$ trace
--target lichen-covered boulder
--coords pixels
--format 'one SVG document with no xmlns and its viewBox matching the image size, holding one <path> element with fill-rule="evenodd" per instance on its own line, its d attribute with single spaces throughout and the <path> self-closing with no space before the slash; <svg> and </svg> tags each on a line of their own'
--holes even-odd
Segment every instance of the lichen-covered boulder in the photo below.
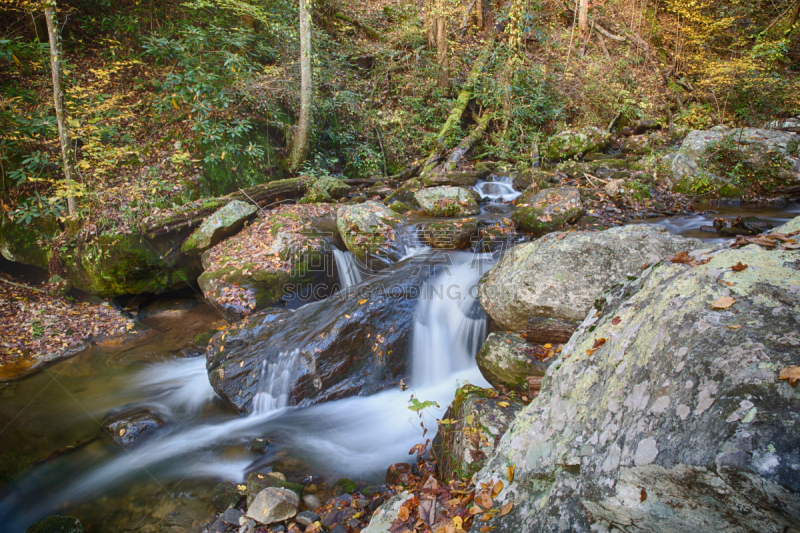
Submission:
<svg viewBox="0 0 800 533">
<path fill-rule="evenodd" d="M 540 396 L 520 412 L 476 481 L 502 480 L 505 486 L 494 502 L 497 507 L 513 502 L 511 513 L 485 522 L 498 533 L 611 531 L 618 525 L 628 532 L 722 531 L 773 532 L 795 530 L 800 516 L 800 410 L 800 391 L 795 380 L 800 366 L 800 263 L 797 251 L 768 250 L 754 245 L 695 255 L 710 262 L 696 266 L 665 261 L 652 266 L 638 278 L 609 292 L 601 313 L 592 310 L 547 373 Z M 508 474 L 514 465 L 513 481 Z"/>
<path fill-rule="evenodd" d="M 458 389 L 453 401 L 446 411 L 432 444 L 432 453 L 437 463 L 437 469 L 440 479 L 469 479 L 484 466 L 486 460 L 495 447 L 498 439 L 504 434 L 518 412 L 524 405 L 515 398 L 499 397 L 494 389 L 484 389 L 468 384 Z"/>
<path fill-rule="evenodd" d="M 218 210 L 203 222 L 181 246 L 181 252 L 192 255 L 198 255 L 219 243 L 219 242 L 241 230 L 247 220 L 251 218 L 258 210 L 256 206 L 235 199 Z"/>
<path fill-rule="evenodd" d="M 348 185 L 340 180 L 330 176 L 325 176 L 316 179 L 308 188 L 308 190 L 299 203 L 302 204 L 331 202 L 343 198 L 349 193 L 352 188 Z"/>
<path fill-rule="evenodd" d="M 415 197 L 416 192 L 422 189 L 422 183 L 416 179 L 410 179 L 399 187 L 391 194 L 385 198 L 384 203 L 389 206 L 396 202 L 401 202 L 411 207 L 418 208 L 419 205 Z"/>
<path fill-rule="evenodd" d="M 321 228 L 324 219 L 333 217 L 333 208 L 327 204 L 285 206 L 260 214 L 257 220 L 240 233 L 205 252 L 202 257 L 205 270 L 198 278 L 198 283 L 208 301 L 231 319 L 240 319 L 255 310 L 266 308 L 283 300 L 294 302 L 303 298 L 309 301 L 322 298 L 330 294 L 335 277 L 333 269 L 332 248 L 329 237 Z"/>
<path fill-rule="evenodd" d="M 415 197 L 424 211 L 429 215 L 437 217 L 465 217 L 477 214 L 481 211 L 471 192 L 461 187 L 443 186 L 424 189 L 415 193 Z"/>
<path fill-rule="evenodd" d="M 606 290 L 632 276 L 638 275 L 644 266 L 655 263 L 678 252 L 700 248 L 702 243 L 695 239 L 686 239 L 673 235 L 659 226 L 629 225 L 598 232 L 579 231 L 562 234 L 550 234 L 534 242 L 516 246 L 506 254 L 484 277 L 479 284 L 480 304 L 503 330 L 526 333 L 528 319 L 533 316 L 559 318 L 567 320 L 581 320 Z"/>
<path fill-rule="evenodd" d="M 652 151 L 650 140 L 647 135 L 634 135 L 626 138 L 621 144 L 620 149 L 624 154 L 635 155 L 645 155 L 651 153 Z"/>
<path fill-rule="evenodd" d="M 401 239 L 402 231 L 402 217 L 382 204 L 374 201 L 368 201 L 360 204 L 343 206 L 338 209 L 337 216 L 337 224 L 339 232 L 348 250 L 354 254 L 359 261 L 373 270 L 380 270 L 394 263 L 404 255 L 404 245 Z"/>
<path fill-rule="evenodd" d="M 422 229 L 422 237 L 429 245 L 435 248 L 450 249 L 462 249 L 469 248 L 472 242 L 473 238 L 477 235 L 479 226 L 479 220 L 475 218 L 464 218 L 433 222 L 425 224 Z"/>
<path fill-rule="evenodd" d="M 549 139 L 541 148 L 540 152 L 543 157 L 550 160 L 559 160 L 602 150 L 608 143 L 610 139 L 610 135 L 602 130 L 592 126 L 576 130 L 567 130 L 559 133 Z"/>
<path fill-rule="evenodd" d="M 573 187 L 565 187 L 554 189 L 549 189 L 538 192 L 536 188 L 529 188 L 517 199 L 515 211 L 512 215 L 512 219 L 520 229 L 538 236 L 557 230 L 566 224 L 577 222 L 584 213 L 584 209 L 578 189 Z"/>
<path fill-rule="evenodd" d="M 476 361 L 481 373 L 491 385 L 497 389 L 504 387 L 527 395 L 528 389 L 528 383 L 527 378 L 533 376 L 543 376 L 551 362 L 552 358 L 543 361 L 533 356 L 529 345 L 519 334 L 506 332 L 493 332 L 488 337 L 476 355 Z"/>
<path fill-rule="evenodd" d="M 361 533 L 391 533 L 392 523 L 398 518 L 400 509 L 406 502 L 414 497 L 413 493 L 406 491 L 391 497 L 378 507 L 373 514 L 367 527 Z"/>
<path fill-rule="evenodd" d="M 265 310 L 212 337 L 207 350 L 206 367 L 211 385 L 220 397 L 241 412 L 248 413 L 263 406 L 308 405 L 355 395 L 368 395 L 395 384 L 408 375 L 406 352 L 410 345 L 415 311 L 425 273 L 420 270 L 402 269 L 359 286 L 357 291 L 329 298 L 312 306 L 304 306 L 295 311 L 284 309 Z M 283 466 L 279 466 L 280 472 L 291 473 Z"/>
</svg>

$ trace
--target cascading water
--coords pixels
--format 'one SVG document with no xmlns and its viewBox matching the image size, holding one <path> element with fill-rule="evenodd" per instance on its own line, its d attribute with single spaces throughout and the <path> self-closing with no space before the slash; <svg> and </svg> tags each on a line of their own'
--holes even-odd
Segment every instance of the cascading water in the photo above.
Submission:
<svg viewBox="0 0 800 533">
<path fill-rule="evenodd" d="M 299 357 L 299 350 L 295 349 L 288 352 L 281 352 L 276 359 L 268 362 L 265 358 L 262 362 L 260 381 L 261 390 L 253 397 L 253 410 L 255 415 L 264 414 L 274 410 L 287 407 L 292 384 L 292 375 Z"/>
<path fill-rule="evenodd" d="M 500 177 L 496 176 L 492 176 L 487 180 L 478 180 L 473 189 L 483 198 L 487 199 L 491 202 L 510 202 L 519 197 L 521 193 L 516 191 L 513 186 L 513 181 L 511 177 L 507 176 Z"/>
<path fill-rule="evenodd" d="M 344 251 L 334 248 L 333 253 L 337 269 L 341 290 L 345 290 L 363 281 L 364 274 L 358 261 L 352 253 L 348 251 Z"/>
</svg>

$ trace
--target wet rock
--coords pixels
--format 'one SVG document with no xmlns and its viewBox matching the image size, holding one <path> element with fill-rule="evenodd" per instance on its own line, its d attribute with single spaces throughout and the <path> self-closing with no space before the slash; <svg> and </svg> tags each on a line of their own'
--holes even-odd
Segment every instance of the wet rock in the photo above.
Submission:
<svg viewBox="0 0 800 533">
<path fill-rule="evenodd" d="M 494 332 L 489 335 L 476 356 L 476 361 L 482 374 L 491 385 L 497 389 L 504 387 L 527 395 L 529 387 L 527 378 L 533 376 L 543 376 L 551 362 L 552 358 L 542 361 L 533 356 L 529 345 L 519 334 L 506 332 Z"/>
<path fill-rule="evenodd" d="M 498 166 L 498 164 L 493 162 L 475 162 L 475 168 L 478 179 L 485 179 L 494 173 Z"/>
<path fill-rule="evenodd" d="M 51 516 L 30 526 L 24 533 L 86 533 L 78 518 L 67 516 Z"/>
<path fill-rule="evenodd" d="M 505 485 L 495 501 L 496 507 L 514 501 L 510 514 L 487 521 L 495 533 L 605 530 L 622 523 L 625 531 L 663 533 L 685 530 L 775 532 L 796 529 L 800 504 L 800 477 L 797 470 L 800 435 L 800 389 L 781 377 L 781 370 L 800 365 L 799 337 L 800 295 L 796 252 L 750 246 L 692 254 L 711 261 L 698 266 L 669 262 L 657 263 L 635 280 L 611 290 L 599 315 L 593 308 L 548 373 L 539 397 L 521 411 L 476 481 L 503 480 Z M 516 465 L 513 481 L 508 479 L 508 465 Z M 740 263 L 749 267 L 737 272 L 730 268 Z"/>
<path fill-rule="evenodd" d="M 473 239 L 474 241 L 472 249 L 481 252 L 493 252 L 501 250 L 506 250 L 513 246 L 520 238 L 513 223 L 510 219 L 504 218 L 501 222 L 482 226 L 479 229 L 477 239 Z"/>
<path fill-rule="evenodd" d="M 473 238 L 477 235 L 479 224 L 479 220 L 475 218 L 464 218 L 462 219 L 457 219 L 433 222 L 428 223 L 423 226 L 422 235 L 425 241 L 431 246 L 435 248 L 448 249 L 461 249 L 470 248 Z"/>
<path fill-rule="evenodd" d="M 227 482 L 223 482 L 216 485 L 212 491 L 211 502 L 215 508 L 221 511 L 230 508 L 234 508 L 244 501 L 246 496 L 246 491 L 238 488 L 238 486 L 232 483 Z"/>
<path fill-rule="evenodd" d="M 316 509 L 323 505 L 320 500 L 316 495 L 312 494 L 307 494 L 302 497 L 303 503 L 307 509 Z"/>
<path fill-rule="evenodd" d="M 541 156 L 548 160 L 557 160 L 569 158 L 578 155 L 601 151 L 608 143 L 610 139 L 610 135 L 596 127 L 589 127 L 578 130 L 566 130 L 550 138 L 541 148 Z"/>
<path fill-rule="evenodd" d="M 335 177 L 325 176 L 317 179 L 309 186 L 308 190 L 300 203 L 314 203 L 331 202 L 345 197 L 353 188 Z"/>
<path fill-rule="evenodd" d="M 344 507 L 340 509 L 334 508 L 324 513 L 319 521 L 325 528 L 331 528 L 338 524 L 346 523 L 350 519 L 359 511 L 351 507 Z"/>
<path fill-rule="evenodd" d="M 167 514 L 162 521 L 162 531 L 166 530 L 169 531 L 183 531 L 190 527 L 194 521 L 192 515 L 183 509 L 176 509 Z"/>
<path fill-rule="evenodd" d="M 394 263 L 404 255 L 404 249 L 401 239 L 402 230 L 401 226 L 402 218 L 382 204 L 370 201 L 361 204 L 339 207 L 337 224 L 339 232 L 348 250 L 352 252 L 360 262 L 366 265 L 373 270 L 380 270 Z"/>
<path fill-rule="evenodd" d="M 652 150 L 650 146 L 649 138 L 645 135 L 628 136 L 621 144 L 620 149 L 624 154 L 633 155 L 644 155 L 649 154 Z"/>
<path fill-rule="evenodd" d="M 222 518 L 224 522 L 230 525 L 238 526 L 240 522 L 240 518 L 244 516 L 243 512 L 237 509 L 229 508 L 224 511 Z"/>
<path fill-rule="evenodd" d="M 464 217 L 478 214 L 480 210 L 475 200 L 470 191 L 459 187 L 444 186 L 420 190 L 414 195 L 422 208 L 428 215 L 438 217 Z"/>
<path fill-rule="evenodd" d="M 229 529 L 229 525 L 224 522 L 221 518 L 219 518 L 213 522 L 211 526 L 209 531 L 213 533 L 225 533 Z"/>
<path fill-rule="evenodd" d="M 320 520 L 320 516 L 312 511 L 306 510 L 298 513 L 294 520 L 300 525 L 304 527 L 308 526 L 316 521 Z"/>
<path fill-rule="evenodd" d="M 388 467 L 386 474 L 385 479 L 388 484 L 393 485 L 400 483 L 405 484 L 409 483 L 412 478 L 412 466 L 407 463 L 396 463 Z"/>
<path fill-rule="evenodd" d="M 355 482 L 347 478 L 343 478 L 336 481 L 331 487 L 331 491 L 332 495 L 337 497 L 343 494 L 351 494 L 358 490 L 358 486 Z"/>
<path fill-rule="evenodd" d="M 534 316 L 558 318 L 568 320 L 581 320 L 606 290 L 630 277 L 639 275 L 644 264 L 653 264 L 680 251 L 685 251 L 700 248 L 700 241 L 672 235 L 660 226 L 630 225 L 597 232 L 580 231 L 563 234 L 550 234 L 534 242 L 515 246 L 484 277 L 478 285 L 481 305 L 503 330 L 526 333 L 528 319 Z"/>
<path fill-rule="evenodd" d="M 244 226 L 245 222 L 254 216 L 258 209 L 254 205 L 240 201 L 234 200 L 218 210 L 203 222 L 181 246 L 181 252 L 191 255 L 198 255 L 209 249 L 228 237 L 240 231 Z"/>
<path fill-rule="evenodd" d="M 145 435 L 150 433 L 164 424 L 164 420 L 149 409 L 141 409 L 112 415 L 108 417 L 103 421 L 102 426 L 118 444 L 125 446 L 131 445 Z"/>
<path fill-rule="evenodd" d="M 584 213 L 584 208 L 580 198 L 580 194 L 578 188 L 564 187 L 536 192 L 532 189 L 526 190 L 517 200 L 515 210 L 511 218 L 521 230 L 532 233 L 536 236 L 555 231 L 568 223 L 576 223 Z"/>
<path fill-rule="evenodd" d="M 390 498 L 377 508 L 373 515 L 367 527 L 361 533 L 389 533 L 392 523 L 398 518 L 399 508 L 408 500 L 415 496 L 407 490 Z"/>
<path fill-rule="evenodd" d="M 205 272 L 197 279 L 206 299 L 230 319 L 240 319 L 254 311 L 285 302 L 311 301 L 326 297 L 332 290 L 334 279 L 332 247 L 329 237 L 323 226 L 328 218 L 333 219 L 333 208 L 324 204 L 283 206 L 263 214 L 242 232 L 205 252 L 202 257 Z"/>
<path fill-rule="evenodd" d="M 523 404 L 517 401 L 498 399 L 496 391 L 489 389 L 484 389 L 471 385 L 465 385 L 457 390 L 454 400 L 445 413 L 443 420 L 449 422 L 441 425 L 432 445 L 432 451 L 437 463 L 437 471 L 441 479 L 469 479 L 483 467 L 488 456 L 494 449 L 497 441 L 506 431 Z"/>
<path fill-rule="evenodd" d="M 713 222 L 714 229 L 721 235 L 725 236 L 748 235 L 758 235 L 765 231 L 773 228 L 772 224 L 761 220 L 756 217 L 751 216 L 749 217 L 738 217 L 734 219 L 715 218 Z"/>
<path fill-rule="evenodd" d="M 270 487 L 277 488 L 283 488 L 295 492 L 298 497 L 302 496 L 303 490 L 303 485 L 286 481 L 274 473 L 269 473 L 253 472 L 249 474 L 246 485 L 247 489 L 247 501 L 248 507 L 253 502 L 257 495 L 265 489 Z"/>
<path fill-rule="evenodd" d="M 253 439 L 250 447 L 251 451 L 258 453 L 266 453 L 267 449 L 270 444 L 270 439 L 257 437 Z"/>
<path fill-rule="evenodd" d="M 403 202 L 399 201 L 395 201 L 388 206 L 394 212 L 400 215 L 402 215 L 415 209 Z"/>
<path fill-rule="evenodd" d="M 250 412 L 253 408 L 253 398 L 261 389 L 262 365 L 273 364 L 280 385 L 261 399 L 270 402 L 284 394 L 288 404 L 305 405 L 360 394 L 370 394 L 396 383 L 407 376 L 406 353 L 412 328 L 414 311 L 425 273 L 409 264 L 409 268 L 399 269 L 358 287 L 358 291 L 342 296 L 334 296 L 322 302 L 295 310 L 269 310 L 250 317 L 248 321 L 215 336 L 211 341 L 206 364 L 210 383 L 217 393 L 241 412 Z"/>
<path fill-rule="evenodd" d="M 293 517 L 297 514 L 299 505 L 299 499 L 297 494 L 293 491 L 286 489 L 270 487 L 258 493 L 250 505 L 245 516 L 254 520 L 260 524 L 268 525 L 277 522 L 281 522 Z"/>
<path fill-rule="evenodd" d="M 364 191 L 368 198 L 372 199 L 376 196 L 380 199 L 384 199 L 390 195 L 394 192 L 392 188 L 387 185 L 382 183 L 378 183 L 369 188 Z"/>
</svg>

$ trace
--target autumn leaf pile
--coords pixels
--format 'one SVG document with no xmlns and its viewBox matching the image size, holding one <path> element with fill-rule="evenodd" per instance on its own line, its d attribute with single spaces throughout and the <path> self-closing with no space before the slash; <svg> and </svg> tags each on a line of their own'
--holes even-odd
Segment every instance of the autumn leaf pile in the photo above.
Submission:
<svg viewBox="0 0 800 533">
<path fill-rule="evenodd" d="M 40 356 L 57 354 L 63 351 L 80 347 L 89 338 L 107 337 L 124 333 L 133 327 L 133 321 L 125 317 L 117 310 L 106 304 L 73 303 L 51 292 L 55 287 L 45 286 L 41 289 L 23 286 L 12 281 L 10 277 L 3 274 L 0 278 L 0 362 L 8 362 L 22 355 Z"/>
</svg>

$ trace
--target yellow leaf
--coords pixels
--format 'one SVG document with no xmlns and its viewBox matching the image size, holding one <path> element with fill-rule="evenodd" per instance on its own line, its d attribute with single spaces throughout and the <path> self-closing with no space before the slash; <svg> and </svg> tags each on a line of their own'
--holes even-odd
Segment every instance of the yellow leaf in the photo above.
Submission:
<svg viewBox="0 0 800 533">
<path fill-rule="evenodd" d="M 504 486 L 504 483 L 500 479 L 495 485 L 492 490 L 492 496 L 496 498 L 502 490 Z"/>
<path fill-rule="evenodd" d="M 512 502 L 507 502 L 506 504 L 502 506 L 499 515 L 497 515 L 501 517 L 506 515 L 512 510 L 513 504 Z"/>
<path fill-rule="evenodd" d="M 367 302 L 367 299 L 361 299 L 363 300 L 359 300 L 358 303 L 362 305 Z"/>
<path fill-rule="evenodd" d="M 221 160 L 224 160 L 226 152 L 224 150 L 221 155 Z"/>
<path fill-rule="evenodd" d="M 499 401 L 497 405 L 501 407 L 508 407 L 510 404 L 508 402 L 502 401 L 500 403 Z"/>
<path fill-rule="evenodd" d="M 13 60 L 18 66 L 22 66 L 20 61 L 12 52 L 12 56 L 11 54 Z"/>
<path fill-rule="evenodd" d="M 352 317 L 348 314 L 345 314 L 344 316 L 349 319 L 350 318 Z"/>
<path fill-rule="evenodd" d="M 178 105 L 174 97 L 173 99 L 172 97 L 171 102 L 172 100 L 172 104 L 177 110 L 178 106 Z"/>
<path fill-rule="evenodd" d="M 463 522 L 461 517 L 457 516 L 453 518 L 453 522 L 457 530 L 462 530 Z"/>
<path fill-rule="evenodd" d="M 241 491 L 245 491 L 246 489 L 246 485 L 237 485 L 237 489 Z"/>
<path fill-rule="evenodd" d="M 151 194 L 156 194 L 156 189 L 155 187 L 151 190 Z"/>
<path fill-rule="evenodd" d="M 730 308 L 735 302 L 735 299 L 730 297 L 722 297 L 713 302 L 711 306 L 711 310 L 717 309 L 721 310 Z"/>
<path fill-rule="evenodd" d="M 514 479 L 515 467 L 516 466 L 512 465 L 508 467 L 508 478 L 510 483 L 513 482 Z"/>
</svg>

